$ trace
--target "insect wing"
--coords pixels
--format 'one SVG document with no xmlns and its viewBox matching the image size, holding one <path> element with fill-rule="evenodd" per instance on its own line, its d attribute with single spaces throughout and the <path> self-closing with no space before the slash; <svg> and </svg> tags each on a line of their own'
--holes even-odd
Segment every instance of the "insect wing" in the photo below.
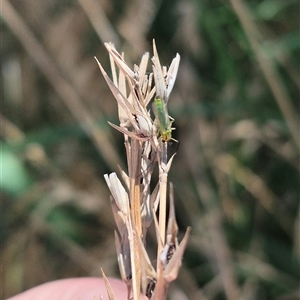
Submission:
<svg viewBox="0 0 300 300">
<path fill-rule="evenodd" d="M 159 124 L 160 130 L 163 132 L 169 129 L 170 125 L 169 117 L 166 105 L 165 104 L 162 99 L 157 97 L 158 98 L 155 98 L 153 105 L 153 111 L 157 120 Z"/>
</svg>

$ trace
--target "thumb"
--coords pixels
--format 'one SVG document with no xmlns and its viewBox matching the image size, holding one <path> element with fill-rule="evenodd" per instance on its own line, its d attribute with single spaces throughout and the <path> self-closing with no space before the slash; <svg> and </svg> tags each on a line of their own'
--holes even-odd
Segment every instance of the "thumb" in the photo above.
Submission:
<svg viewBox="0 0 300 300">
<path fill-rule="evenodd" d="M 104 281 L 102 278 L 75 278 L 71 279 L 66 279 L 49 282 L 33 288 L 6 300 L 32 300 L 36 299 L 51 300 L 101 300 L 99 299 L 107 300 L 109 299 L 107 293 Z M 127 286 L 120 280 L 112 278 L 108 279 L 117 300 L 122 300 L 127 299 Z M 146 299 L 143 295 L 141 299 Z"/>
</svg>

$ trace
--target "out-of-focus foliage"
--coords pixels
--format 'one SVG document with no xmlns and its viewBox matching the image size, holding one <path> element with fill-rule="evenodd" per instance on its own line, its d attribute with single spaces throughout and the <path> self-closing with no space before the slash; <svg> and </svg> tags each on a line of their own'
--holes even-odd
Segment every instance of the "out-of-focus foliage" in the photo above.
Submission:
<svg viewBox="0 0 300 300">
<path fill-rule="evenodd" d="M 122 135 L 107 126 L 106 121 L 115 121 L 117 113 L 116 104 L 98 69 L 94 56 L 108 69 L 109 61 L 102 42 L 113 41 L 118 49 L 125 52 L 126 59 L 136 63 L 145 51 L 151 52 L 151 42 L 154 37 L 163 63 L 169 62 L 177 52 L 182 56 L 179 73 L 169 105 L 170 115 L 175 118 L 174 136 L 180 143 L 169 177 L 174 184 L 177 212 L 180 227 L 192 226 L 192 234 L 178 279 L 170 291 L 170 299 L 238 299 L 238 293 L 246 299 L 296 299 L 299 292 L 299 259 L 300 255 L 299 206 L 299 6 L 298 0 L 255 0 L 251 1 L 183 0 L 139 1 L 77 0 L 10 1 L 2 0 L 1 87 L 2 92 L 1 127 L 1 198 L 2 206 L 1 239 L 3 298 L 49 280 L 78 276 L 100 276 L 100 266 L 110 276 L 118 276 L 113 232 L 114 224 L 109 201 L 109 193 L 103 181 L 103 173 L 117 171 L 117 164 L 125 164 Z"/>
</svg>

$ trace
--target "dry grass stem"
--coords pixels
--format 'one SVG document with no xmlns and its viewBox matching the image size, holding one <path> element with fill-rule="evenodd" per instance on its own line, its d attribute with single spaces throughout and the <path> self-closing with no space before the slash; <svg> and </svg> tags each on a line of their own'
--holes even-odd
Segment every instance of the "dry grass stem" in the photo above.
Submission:
<svg viewBox="0 0 300 300">
<path fill-rule="evenodd" d="M 169 283 L 177 278 L 178 272 L 190 232 L 189 227 L 180 245 L 177 238 L 178 228 L 175 218 L 174 196 L 173 187 L 170 188 L 170 211 L 167 219 L 167 199 L 168 175 L 174 156 L 168 159 L 167 150 L 173 128 L 171 126 L 174 120 L 168 115 L 167 105 L 177 74 L 180 58 L 178 54 L 173 60 L 169 69 L 161 65 L 154 41 L 153 44 L 152 73 L 146 74 L 149 60 L 149 52 L 143 55 L 140 64 L 129 67 L 125 60 L 123 55 L 118 53 L 113 44 L 105 42 L 105 46 L 109 52 L 113 79 L 111 80 L 96 58 L 99 67 L 109 87 L 117 102 L 120 125 L 108 123 L 123 134 L 127 158 L 128 171 L 119 168 L 124 184 L 119 179 L 115 173 L 104 176 L 111 193 L 111 203 L 117 227 L 115 237 L 118 260 L 121 276 L 128 288 L 128 299 L 140 299 L 141 291 L 150 299 L 166 299 L 167 292 Z M 146 248 L 146 239 L 147 231 L 153 222 L 157 235 L 157 264 L 155 269 L 152 264 Z M 155 162 L 158 164 L 158 175 L 159 181 L 151 192 L 152 176 Z M 148 107 L 153 101 L 154 119 Z M 159 206 L 158 221 L 156 215 Z"/>
<path fill-rule="evenodd" d="M 294 146 L 299 150 L 300 149 L 299 128 L 299 117 L 298 117 L 294 106 L 289 96 L 284 84 L 281 79 L 275 67 L 274 62 L 270 59 L 266 59 L 267 57 L 266 53 L 264 53 L 263 48 L 260 44 L 261 43 L 260 38 L 259 30 L 256 26 L 255 22 L 252 21 L 249 13 L 248 8 L 242 0 L 230 0 L 231 4 L 237 15 L 244 29 L 250 44 L 254 52 L 259 65 L 266 80 L 281 111 L 284 116 L 292 136 L 294 142 Z"/>
</svg>

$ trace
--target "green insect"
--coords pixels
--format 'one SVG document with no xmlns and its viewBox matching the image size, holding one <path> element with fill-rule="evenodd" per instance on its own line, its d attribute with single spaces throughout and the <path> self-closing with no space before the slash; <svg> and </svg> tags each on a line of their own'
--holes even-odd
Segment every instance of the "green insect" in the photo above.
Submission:
<svg viewBox="0 0 300 300">
<path fill-rule="evenodd" d="M 162 99 L 158 96 L 154 99 L 153 106 L 153 111 L 155 115 L 158 124 L 157 124 L 159 128 L 159 133 L 163 142 L 168 142 L 171 140 L 177 141 L 176 140 L 172 138 L 172 130 L 174 130 L 174 128 L 172 128 L 172 124 L 175 120 L 169 116 L 166 105 Z"/>
</svg>

